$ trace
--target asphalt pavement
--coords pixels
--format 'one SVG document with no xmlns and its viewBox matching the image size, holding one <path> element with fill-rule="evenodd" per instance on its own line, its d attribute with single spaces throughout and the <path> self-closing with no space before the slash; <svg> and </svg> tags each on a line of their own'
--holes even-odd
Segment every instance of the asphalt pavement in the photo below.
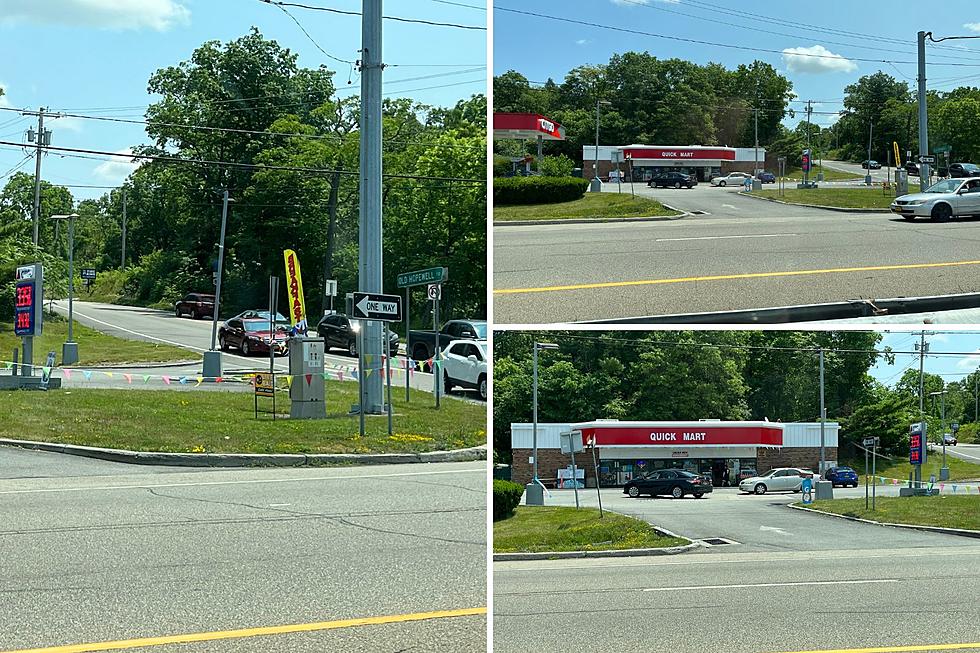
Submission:
<svg viewBox="0 0 980 653">
<path fill-rule="evenodd" d="M 980 263 L 975 244 L 980 238 L 980 219 L 963 219 L 940 225 L 923 220 L 910 223 L 886 213 L 846 213 L 768 202 L 738 194 L 738 189 L 711 187 L 703 183 L 693 189 L 653 189 L 637 184 L 635 191 L 692 214 L 678 219 L 644 222 L 544 225 L 494 225 L 494 319 L 497 324 L 546 323 L 761 308 L 862 299 L 940 295 L 978 291 Z M 922 320 L 907 316 L 909 324 Z"/>
<path fill-rule="evenodd" d="M 974 464 L 980 465 L 980 444 L 973 444 L 961 443 L 956 446 L 946 447 L 947 456 L 952 456 Z M 930 455 L 941 455 L 942 447 L 934 447 Z"/>
<path fill-rule="evenodd" d="M 0 651 L 158 638 L 152 651 L 486 651 L 486 467 L 477 463 L 330 468 L 224 470 L 142 467 L 0 447 L 0 546 L 4 552 L 0 566 Z M 142 649 L 142 642 L 117 645 L 118 650 Z M 71 650 L 105 650 L 106 646 Z"/>
<path fill-rule="evenodd" d="M 618 489 L 603 490 L 603 507 L 642 518 L 691 538 L 724 538 L 730 543 L 673 556 L 506 562 L 494 562 L 494 652 L 501 653 L 568 648 L 600 653 L 642 649 L 683 653 L 734 651 L 743 653 L 820 651 L 874 653 L 890 651 L 937 652 L 980 648 L 980 608 L 975 599 L 980 580 L 980 540 L 864 524 L 792 510 L 784 505 L 800 498 L 794 494 L 741 495 L 732 489 L 719 489 L 706 499 L 629 499 Z M 572 491 L 557 491 L 545 502 L 549 505 L 575 505 Z M 594 489 L 579 491 L 585 505 L 596 505 Z M 836 490 L 838 496 L 853 495 L 859 490 Z"/>
</svg>

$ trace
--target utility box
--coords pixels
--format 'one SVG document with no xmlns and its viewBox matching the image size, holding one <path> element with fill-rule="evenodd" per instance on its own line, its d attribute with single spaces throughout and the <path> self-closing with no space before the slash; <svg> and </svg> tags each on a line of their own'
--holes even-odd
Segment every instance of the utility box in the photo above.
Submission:
<svg viewBox="0 0 980 653">
<path fill-rule="evenodd" d="M 906 170 L 900 169 L 896 169 L 895 174 L 895 182 L 896 196 L 900 196 L 908 194 L 908 174 Z"/>
<path fill-rule="evenodd" d="M 291 402 L 290 417 L 296 419 L 322 419 L 326 418 L 325 385 L 323 377 L 324 365 L 324 339 L 298 336 L 289 339 L 289 373 L 292 377 L 289 393 Z"/>
</svg>

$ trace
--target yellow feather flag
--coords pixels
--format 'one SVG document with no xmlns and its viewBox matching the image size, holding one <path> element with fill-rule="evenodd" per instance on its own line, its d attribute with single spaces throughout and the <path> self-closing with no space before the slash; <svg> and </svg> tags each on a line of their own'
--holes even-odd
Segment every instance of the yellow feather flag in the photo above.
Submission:
<svg viewBox="0 0 980 653">
<path fill-rule="evenodd" d="M 291 324 L 298 333 L 305 333 L 307 329 L 305 306 L 300 265 L 295 252 L 289 248 L 283 251 L 284 256 L 289 303 L 289 315 Z"/>
</svg>

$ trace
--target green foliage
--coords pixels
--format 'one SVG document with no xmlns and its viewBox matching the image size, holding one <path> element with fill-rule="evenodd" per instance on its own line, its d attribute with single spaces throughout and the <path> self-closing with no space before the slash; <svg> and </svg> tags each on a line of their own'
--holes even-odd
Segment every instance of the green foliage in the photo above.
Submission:
<svg viewBox="0 0 980 653">
<path fill-rule="evenodd" d="M 572 177 L 513 177 L 511 178 L 495 178 L 493 186 L 494 198 L 494 205 L 521 205 L 554 203 L 571 201 L 581 198 L 585 193 L 589 184 L 588 180 Z"/>
<path fill-rule="evenodd" d="M 885 399 L 859 407 L 844 422 L 840 436 L 842 448 L 850 446 L 850 450 L 855 451 L 852 445 L 859 444 L 866 437 L 880 437 L 880 450 L 883 455 L 900 455 L 904 451 L 907 455 L 909 425 L 918 418 L 917 411 L 913 411 L 912 400 L 899 394 L 894 394 Z"/>
<path fill-rule="evenodd" d="M 957 434 L 958 441 L 962 443 L 980 443 L 980 424 L 973 422 L 961 426 Z"/>
<path fill-rule="evenodd" d="M 496 154 L 493 155 L 493 173 L 494 177 L 506 176 L 512 172 L 512 164 L 509 157 Z"/>
<path fill-rule="evenodd" d="M 509 481 L 495 479 L 493 482 L 493 520 L 496 521 L 506 518 L 512 515 L 515 509 L 519 504 L 524 491 L 524 487 L 516 483 Z"/>
<path fill-rule="evenodd" d="M 544 156 L 539 165 L 539 171 L 543 176 L 550 177 L 570 177 L 575 166 L 573 160 L 564 154 L 560 154 L 556 156 Z"/>
</svg>

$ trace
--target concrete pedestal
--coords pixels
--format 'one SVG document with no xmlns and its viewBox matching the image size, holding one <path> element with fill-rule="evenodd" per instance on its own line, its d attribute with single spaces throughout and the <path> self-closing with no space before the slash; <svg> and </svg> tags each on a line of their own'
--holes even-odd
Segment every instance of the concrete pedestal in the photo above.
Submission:
<svg viewBox="0 0 980 653">
<path fill-rule="evenodd" d="M 939 480 L 944 481 L 949 481 L 949 467 L 942 467 L 940 470 Z"/>
<path fill-rule="evenodd" d="M 833 482 L 822 480 L 815 483 L 815 490 L 814 497 L 816 500 L 833 499 Z"/>
<path fill-rule="evenodd" d="M 906 487 L 900 487 L 900 497 L 919 496 L 939 496 L 939 488 L 934 488 L 930 489 L 925 487 L 918 488 Z"/>
<path fill-rule="evenodd" d="M 79 361 L 78 348 L 78 344 L 75 342 L 63 342 L 61 365 L 73 365 Z"/>
<path fill-rule="evenodd" d="M 872 177 L 869 173 L 865 178 L 865 184 L 869 186 L 873 185 L 872 184 Z"/>
<path fill-rule="evenodd" d="M 221 351 L 205 351 L 203 358 L 203 367 L 202 376 L 207 377 L 218 377 L 222 376 L 222 366 Z"/>
<path fill-rule="evenodd" d="M 602 188 L 602 183 L 600 179 L 596 177 L 591 180 L 589 190 L 591 192 L 600 192 Z"/>
<path fill-rule="evenodd" d="M 752 184 L 752 191 L 757 191 L 762 190 L 762 184 L 761 180 L 757 179 L 753 179 Z"/>
<path fill-rule="evenodd" d="M 536 483 L 530 483 L 525 486 L 525 505 L 544 505 L 544 490 L 542 486 Z"/>
</svg>

